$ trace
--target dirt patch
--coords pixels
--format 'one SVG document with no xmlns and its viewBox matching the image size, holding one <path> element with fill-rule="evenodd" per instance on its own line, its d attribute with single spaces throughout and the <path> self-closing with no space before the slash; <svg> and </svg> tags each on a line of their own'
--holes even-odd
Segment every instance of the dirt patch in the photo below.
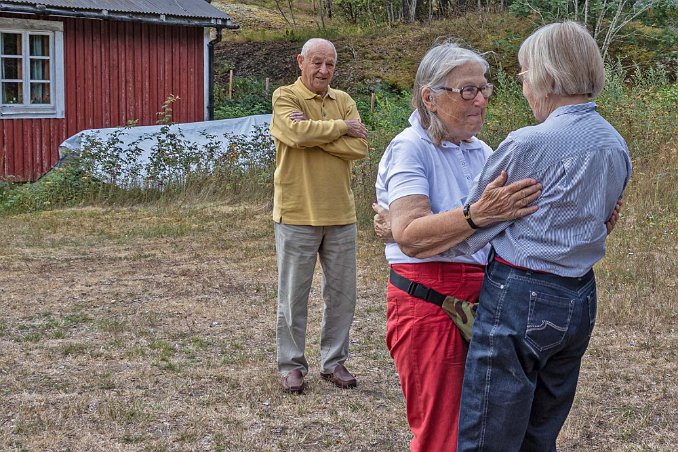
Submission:
<svg viewBox="0 0 678 452">
<path fill-rule="evenodd" d="M 224 41 L 217 45 L 215 51 L 215 57 L 217 61 L 217 83 L 228 85 L 228 73 L 226 69 L 233 68 L 235 76 L 249 76 L 261 79 L 270 78 L 272 82 L 283 83 L 290 83 L 295 80 L 299 73 L 296 57 L 300 50 L 300 44 L 286 41 L 254 42 L 249 41 L 243 42 Z"/>
</svg>

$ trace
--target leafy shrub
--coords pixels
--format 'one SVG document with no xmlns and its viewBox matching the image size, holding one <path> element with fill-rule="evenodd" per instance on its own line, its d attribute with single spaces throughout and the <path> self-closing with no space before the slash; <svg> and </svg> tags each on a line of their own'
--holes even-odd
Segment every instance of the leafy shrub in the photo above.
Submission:
<svg viewBox="0 0 678 452">
<path fill-rule="evenodd" d="M 235 194 L 241 194 L 248 191 L 256 195 L 272 195 L 273 175 L 275 168 L 275 150 L 273 138 L 270 134 L 268 127 L 256 126 L 249 136 L 226 134 L 229 144 L 225 152 L 215 155 L 215 164 L 212 173 L 223 187 Z"/>
<path fill-rule="evenodd" d="M 411 96 L 409 92 L 405 91 L 395 91 L 387 89 L 382 89 L 375 92 L 374 111 L 371 111 L 371 95 L 362 95 L 356 96 L 356 103 L 363 122 L 369 129 L 374 131 L 393 130 L 401 129 L 407 126 L 407 120 L 412 110 L 410 100 Z"/>
<path fill-rule="evenodd" d="M 167 123 L 157 133 L 147 134 L 125 146 L 123 138 L 126 128 L 117 129 L 106 138 L 101 138 L 97 132 L 85 136 L 82 154 L 69 156 L 63 166 L 52 170 L 36 182 L 23 184 L 0 183 L 0 213 L 18 213 L 72 206 L 90 202 L 107 203 L 124 203 L 155 200 L 179 195 L 184 196 L 192 190 L 213 193 L 231 193 L 258 198 L 271 194 L 275 155 L 273 141 L 267 127 L 258 127 L 248 136 L 225 134 L 226 146 L 214 135 L 202 131 L 208 142 L 200 145 L 186 138 L 180 128 L 172 128 Z M 145 140 L 152 140 L 151 154 L 146 165 L 140 161 L 141 152 L 140 143 Z"/>
<path fill-rule="evenodd" d="M 143 150 L 139 147 L 142 138 L 128 145 L 125 144 L 121 138 L 130 127 L 124 127 L 116 130 L 103 140 L 98 133 L 94 132 L 85 134 L 82 141 L 82 150 L 80 154 L 80 158 L 83 170 L 96 179 L 106 183 L 124 186 L 132 186 L 137 184 L 141 174 L 141 165 L 137 162 Z"/>
<path fill-rule="evenodd" d="M 232 94 L 232 99 L 228 99 L 228 91 L 224 88 L 219 88 L 215 95 L 215 119 L 223 119 L 234 118 L 253 115 L 271 113 L 271 94 L 275 87 L 269 86 L 269 91 L 266 91 L 265 81 L 250 77 L 237 77 L 233 79 Z"/>
<path fill-rule="evenodd" d="M 152 187 L 161 188 L 170 185 L 184 185 L 192 171 L 198 168 L 200 161 L 200 147 L 195 143 L 186 139 L 180 128 L 173 129 L 167 124 L 162 126 L 159 132 L 146 135 L 142 138 L 154 141 L 148 163 L 145 167 L 147 183 Z"/>
<path fill-rule="evenodd" d="M 17 185 L 11 185 L 4 183 L 0 185 L 0 213 L 19 213 L 50 209 L 56 207 L 68 207 L 78 205 L 85 199 L 92 199 L 102 186 L 92 178 L 78 160 L 71 160 L 66 165 L 52 170 L 36 182 Z"/>
</svg>

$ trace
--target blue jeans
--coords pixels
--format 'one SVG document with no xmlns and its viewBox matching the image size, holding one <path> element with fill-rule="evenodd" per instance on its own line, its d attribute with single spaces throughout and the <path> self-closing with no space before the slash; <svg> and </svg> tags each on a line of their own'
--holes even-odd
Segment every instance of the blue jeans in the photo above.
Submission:
<svg viewBox="0 0 678 452">
<path fill-rule="evenodd" d="M 462 391 L 458 451 L 556 451 L 556 439 L 573 403 L 582 357 L 587 348 L 596 317 L 596 287 L 593 269 L 578 279 L 517 269 L 494 260 L 488 265 L 481 292 L 478 310 L 466 363 L 466 370 Z"/>
</svg>

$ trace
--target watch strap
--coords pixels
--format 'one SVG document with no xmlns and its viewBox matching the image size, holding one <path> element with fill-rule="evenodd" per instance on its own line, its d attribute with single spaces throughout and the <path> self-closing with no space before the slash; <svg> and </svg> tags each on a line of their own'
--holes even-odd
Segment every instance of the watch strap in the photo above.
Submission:
<svg viewBox="0 0 678 452">
<path fill-rule="evenodd" d="M 470 214 L 470 203 L 467 203 L 463 208 L 463 214 L 465 219 L 469 225 L 472 229 L 478 229 L 478 227 L 473 221 Z"/>
</svg>

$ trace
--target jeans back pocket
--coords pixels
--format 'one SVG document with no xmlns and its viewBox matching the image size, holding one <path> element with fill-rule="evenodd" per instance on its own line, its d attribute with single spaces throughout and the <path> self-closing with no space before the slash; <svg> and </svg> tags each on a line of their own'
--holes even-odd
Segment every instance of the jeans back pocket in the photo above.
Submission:
<svg viewBox="0 0 678 452">
<path fill-rule="evenodd" d="M 556 347 L 563 342 L 569 328 L 575 303 L 573 299 L 535 291 L 530 291 L 529 309 L 525 335 L 525 339 L 530 346 L 540 352 Z"/>
</svg>

